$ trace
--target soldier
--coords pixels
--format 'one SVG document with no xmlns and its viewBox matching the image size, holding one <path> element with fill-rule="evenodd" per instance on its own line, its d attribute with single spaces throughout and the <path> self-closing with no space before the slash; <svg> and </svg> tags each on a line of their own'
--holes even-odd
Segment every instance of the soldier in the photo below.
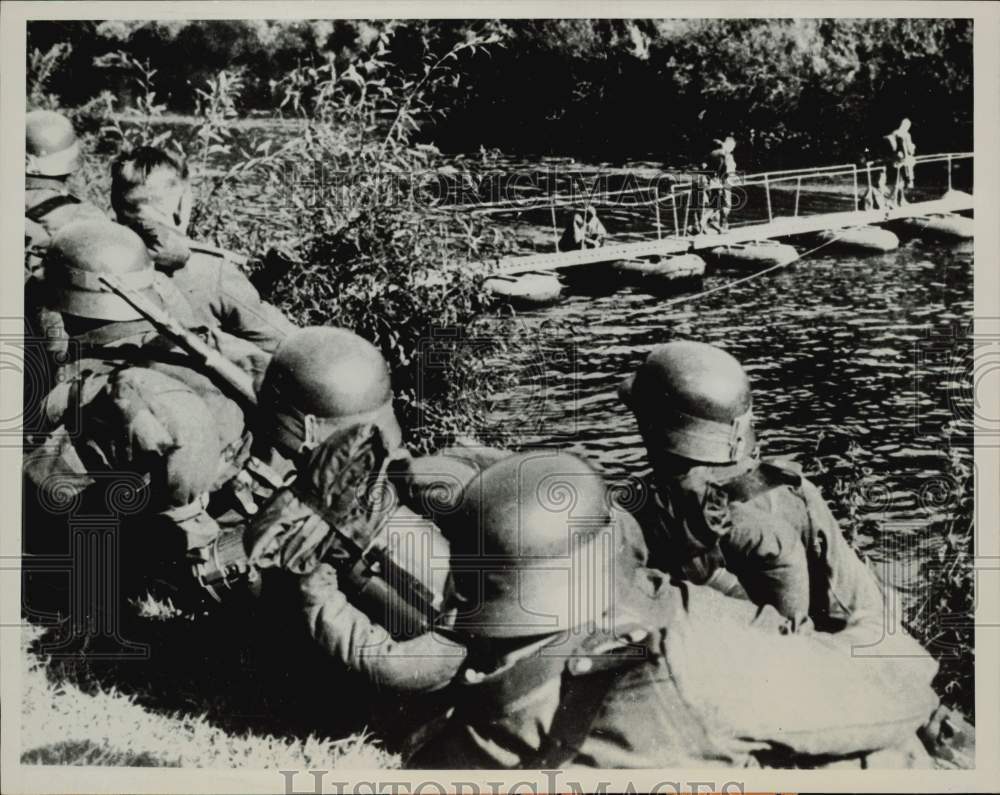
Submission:
<svg viewBox="0 0 1000 795">
<path fill-rule="evenodd" d="M 575 211 L 564 229 L 563 233 L 557 245 L 557 250 L 561 252 L 580 250 L 583 246 L 583 241 L 585 225 L 583 213 Z"/>
<path fill-rule="evenodd" d="M 310 634 L 329 655 L 380 688 L 412 692 L 431 690 L 448 684 L 465 654 L 463 647 L 426 630 L 442 609 L 448 585 L 448 542 L 430 518 L 446 516 L 462 485 L 476 472 L 475 464 L 451 455 L 411 460 L 402 447 L 402 433 L 395 416 L 388 366 L 372 344 L 343 329 L 311 327 L 296 331 L 278 347 L 261 387 L 253 455 L 240 473 L 212 498 L 215 504 L 232 508 L 214 520 L 229 527 L 198 553 L 197 578 L 212 592 L 222 597 L 227 590 L 258 586 L 263 576 L 300 575 L 304 614 Z"/>
<path fill-rule="evenodd" d="M 882 592 L 870 571 L 850 548 L 819 491 L 792 462 L 760 458 L 754 431 L 750 383 L 738 360 L 720 349 L 701 342 L 679 341 L 659 346 L 621 387 L 620 396 L 634 413 L 652 468 L 646 503 L 639 517 L 650 551 L 650 564 L 696 583 L 707 583 L 734 595 L 743 590 L 754 603 L 773 605 L 786 617 L 799 625 L 808 618 L 821 630 L 836 631 L 866 615 L 882 615 Z"/>
<path fill-rule="evenodd" d="M 915 147 L 910 131 L 911 123 L 908 118 L 903 118 L 897 129 L 885 136 L 892 152 L 892 156 L 890 165 L 895 168 L 896 175 L 893 192 L 893 202 L 899 206 L 907 204 L 906 191 L 914 187 Z"/>
<path fill-rule="evenodd" d="M 146 243 L 158 269 L 171 277 L 198 312 L 203 323 L 219 325 L 225 332 L 252 342 L 266 352 L 272 352 L 295 327 L 277 308 L 261 300 L 259 293 L 241 269 L 246 263 L 246 258 L 186 237 L 191 211 L 192 194 L 186 163 L 156 147 L 141 147 L 117 158 L 112 165 L 112 204 L 119 222 L 135 230 Z"/>
<path fill-rule="evenodd" d="M 199 518 L 210 492 L 232 477 L 249 443 L 242 410 L 130 305 L 100 282 L 111 275 L 148 300 L 191 319 L 193 312 L 169 281 L 156 273 L 141 239 L 125 228 L 105 220 L 70 223 L 56 234 L 45 257 L 41 285 L 42 305 L 59 324 L 47 329 L 49 349 L 61 355 L 57 370 L 35 384 L 26 384 L 26 413 L 33 427 L 26 426 L 24 472 L 41 507 L 77 496 L 96 500 L 119 472 L 140 479 L 147 504 L 144 516 L 153 515 L 180 533 L 146 534 L 136 548 L 146 560 L 157 557 L 151 550 L 165 550 L 159 563 L 176 563 L 184 557 L 176 552 L 205 543 Z M 43 534 L 49 518 L 45 510 L 26 523 L 30 536 Z"/>
<path fill-rule="evenodd" d="M 602 246 L 607 236 L 607 230 L 599 218 L 595 206 L 587 204 L 584 213 L 584 246 L 590 248 L 594 248 Z"/>
<path fill-rule="evenodd" d="M 561 237 L 557 247 L 558 251 L 564 252 L 602 246 L 607 235 L 606 229 L 600 220 L 593 205 L 587 205 L 583 211 L 574 212 Z"/>
<path fill-rule="evenodd" d="M 35 272 L 53 235 L 63 226 L 75 220 L 106 219 L 104 212 L 96 206 L 71 195 L 67 184 L 69 177 L 80 168 L 81 158 L 80 146 L 70 121 L 57 111 L 35 110 L 26 114 L 25 254 L 26 276 Z"/>
<path fill-rule="evenodd" d="M 709 155 L 709 164 L 713 172 L 710 183 L 712 198 L 712 204 L 715 209 L 718 228 L 720 232 L 728 230 L 729 224 L 729 218 L 732 208 L 732 186 L 736 178 L 736 163 L 732 153 L 737 145 L 733 136 L 729 135 L 722 141 L 714 141 L 718 146 Z"/>
<path fill-rule="evenodd" d="M 796 631 L 771 607 L 761 608 L 693 584 L 668 582 L 661 573 L 638 566 L 632 556 L 621 553 L 622 538 L 602 480 L 586 464 L 567 454 L 531 453 L 511 456 L 479 473 L 465 488 L 458 515 L 468 529 L 452 539 L 451 555 L 458 611 L 452 629 L 439 629 L 469 647 L 451 696 L 453 711 L 444 728 L 407 761 L 410 768 L 552 768 L 586 766 L 602 768 L 735 767 L 759 763 L 811 766 L 834 760 L 869 766 L 907 766 L 929 761 L 914 732 L 929 720 L 937 700 L 929 685 L 936 666 L 911 638 L 896 638 L 898 658 L 851 658 L 851 637 Z"/>
<path fill-rule="evenodd" d="M 702 161 L 699 168 L 692 177 L 689 206 L 696 208 L 696 218 L 692 233 L 697 234 L 707 234 L 713 231 L 719 232 L 721 229 L 718 223 L 718 213 L 713 206 L 712 181 L 707 162 Z"/>
</svg>

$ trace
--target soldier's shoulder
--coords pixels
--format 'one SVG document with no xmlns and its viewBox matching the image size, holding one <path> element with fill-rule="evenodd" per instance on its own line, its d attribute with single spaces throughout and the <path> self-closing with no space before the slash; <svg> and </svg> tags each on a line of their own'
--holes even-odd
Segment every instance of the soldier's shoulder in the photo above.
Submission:
<svg viewBox="0 0 1000 795">
<path fill-rule="evenodd" d="M 786 458 L 768 459 L 769 465 L 789 478 L 790 490 L 785 492 L 790 494 L 794 492 L 798 499 L 803 500 L 811 516 L 815 517 L 817 509 L 822 508 L 828 510 L 828 506 L 820 488 L 803 473 L 803 467 L 799 462 Z"/>
<path fill-rule="evenodd" d="M 769 457 L 761 460 L 759 472 L 772 489 L 779 486 L 787 486 L 793 490 L 800 488 L 805 480 L 802 464 L 793 458 L 781 456 L 783 457 Z"/>
</svg>

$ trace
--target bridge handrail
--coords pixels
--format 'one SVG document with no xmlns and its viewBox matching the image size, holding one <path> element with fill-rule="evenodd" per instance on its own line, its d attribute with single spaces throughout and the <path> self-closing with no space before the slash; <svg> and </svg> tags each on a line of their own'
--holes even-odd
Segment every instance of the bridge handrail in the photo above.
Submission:
<svg viewBox="0 0 1000 795">
<path fill-rule="evenodd" d="M 633 202 L 631 206 L 653 206 L 656 211 L 655 223 L 658 239 L 664 234 L 660 206 L 669 201 L 675 235 L 685 236 L 687 232 L 687 219 L 692 209 L 692 194 L 695 182 L 672 182 L 669 192 L 661 191 L 658 183 L 651 186 L 614 191 L 615 200 L 602 200 L 599 195 L 577 196 L 543 195 L 510 200 L 478 204 L 468 212 L 475 214 L 494 214 L 550 209 L 553 238 L 558 241 L 560 233 L 557 223 L 556 207 L 589 205 L 610 206 L 620 202 L 622 197 L 639 194 L 649 195 L 652 190 L 652 198 Z M 855 210 L 859 209 L 862 178 L 870 188 L 873 175 L 886 171 L 890 165 L 883 161 L 873 160 L 863 164 L 851 163 L 816 167 L 774 170 L 742 176 L 733 184 L 741 186 L 762 186 L 765 190 L 768 219 L 773 220 L 771 188 L 777 184 L 795 181 L 794 217 L 799 215 L 799 198 L 803 188 L 803 181 L 812 178 L 852 177 Z M 955 160 L 970 159 L 975 155 L 971 152 L 948 152 L 919 155 L 914 158 L 916 164 L 948 162 L 948 186 L 951 190 L 952 164 Z M 683 222 L 678 213 L 683 209 Z M 448 210 L 461 209 L 449 206 Z"/>
</svg>

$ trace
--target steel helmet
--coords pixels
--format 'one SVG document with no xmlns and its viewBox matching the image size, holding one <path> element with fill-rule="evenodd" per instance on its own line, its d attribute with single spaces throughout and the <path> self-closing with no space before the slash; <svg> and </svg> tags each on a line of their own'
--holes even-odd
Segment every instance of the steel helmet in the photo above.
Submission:
<svg viewBox="0 0 1000 795">
<path fill-rule="evenodd" d="M 102 275 L 114 276 L 126 288 L 142 293 L 143 297 L 160 304 L 159 297 L 153 286 L 155 271 L 145 245 L 139 236 L 125 227 L 106 220 L 88 220 L 69 223 L 56 233 L 43 261 L 44 302 L 48 308 L 84 318 L 120 321 L 137 320 L 143 316 L 99 280 Z"/>
<path fill-rule="evenodd" d="M 452 627 L 466 638 L 514 638 L 539 636 L 589 627 L 608 618 L 613 603 L 616 550 L 609 501 L 603 479 L 585 462 L 567 453 L 535 451 L 510 456 L 486 468 L 466 485 L 456 519 L 464 523 L 464 531 L 451 536 L 451 567 L 459 609 Z"/>
<path fill-rule="evenodd" d="M 291 334 L 279 345 L 267 368 L 260 390 L 260 404 L 266 416 L 273 417 L 272 441 L 283 454 L 292 455 L 319 444 L 334 431 L 358 423 L 374 423 L 381 431 L 385 445 L 390 451 L 402 445 L 402 434 L 393 411 L 391 379 L 388 365 L 376 347 L 347 329 L 327 327 L 307 327 Z"/>
<path fill-rule="evenodd" d="M 70 121 L 60 113 L 48 110 L 35 110 L 26 114 L 26 173 L 31 176 L 62 177 L 74 172 L 80 167 L 80 149 L 74 129 Z"/>
<path fill-rule="evenodd" d="M 751 389 L 746 373 L 735 358 L 721 349 L 705 343 L 690 341 L 676 341 L 657 347 L 634 374 L 622 384 L 619 394 L 635 415 L 648 446 L 653 446 L 679 457 L 703 464 L 727 464 L 739 461 L 755 452 L 756 442 L 753 426 Z"/>
</svg>

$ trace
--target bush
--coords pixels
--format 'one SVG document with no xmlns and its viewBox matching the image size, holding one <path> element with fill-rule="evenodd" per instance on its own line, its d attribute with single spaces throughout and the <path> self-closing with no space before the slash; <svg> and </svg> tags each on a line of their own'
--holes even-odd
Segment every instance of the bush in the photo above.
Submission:
<svg viewBox="0 0 1000 795">
<path fill-rule="evenodd" d="M 473 436 L 485 420 L 493 388 L 506 382 L 510 368 L 489 367 L 489 359 L 517 341 L 516 325 L 489 326 L 488 344 L 472 350 L 454 341 L 492 322 L 479 274 L 460 265 L 473 250 L 483 254 L 502 242 L 464 222 L 417 188 L 424 174 L 434 174 L 439 157 L 435 149 L 412 143 L 417 113 L 462 53 L 477 54 L 492 41 L 469 41 L 429 63 L 422 81 L 406 81 L 384 59 L 390 39 L 375 41 L 371 55 L 342 73 L 322 65 L 293 71 L 275 89 L 300 98 L 286 102 L 287 117 L 277 127 L 248 132 L 238 125 L 244 84 L 238 73 L 221 71 L 196 91 L 194 124 L 171 124 L 156 91 L 157 72 L 147 63 L 120 52 L 102 59 L 102 67 L 130 74 L 136 106 L 126 111 L 108 94 L 71 113 L 84 137 L 85 165 L 73 188 L 100 205 L 108 207 L 108 156 L 138 145 L 159 145 L 183 154 L 191 165 L 197 211 L 192 234 L 251 257 L 251 270 L 262 267 L 266 249 L 278 242 L 292 265 L 270 297 L 300 323 L 346 326 L 379 345 L 391 365 L 400 413 L 414 449 L 427 452 L 460 436 Z M 140 665 L 104 660 L 87 645 L 74 655 L 31 669 L 38 676 L 28 715 L 36 730 L 26 763 L 239 764 L 257 748 L 289 767 L 328 767 L 330 762 L 391 766 L 397 760 L 357 732 L 373 726 L 388 744 L 429 707 L 375 694 L 331 665 L 297 623 L 286 620 L 291 611 L 221 611 L 194 619 L 148 599 L 125 613 L 127 637 L 151 644 L 151 657 Z M 343 190 L 303 192 L 301 174 L 332 173 Z M 52 726 L 40 720 L 47 699 L 67 720 L 53 743 Z M 126 740 L 136 730 L 159 738 L 155 748 Z M 318 743 L 308 735 L 313 730 L 349 738 L 338 743 Z M 106 741 L 86 742 L 78 738 L 96 726 Z M 214 742 L 221 751 L 199 755 L 198 741 Z M 60 681 L 62 699 L 44 680 Z M 269 731 L 273 736 L 246 735 L 250 729 Z M 448 341 L 429 352 L 427 342 Z"/>
<path fill-rule="evenodd" d="M 478 258 L 502 251 L 509 243 L 490 230 L 450 211 L 445 200 L 426 188 L 437 184 L 441 155 L 434 147 L 413 143 L 422 118 L 431 112 L 433 94 L 452 77 L 460 56 L 477 56 L 498 43 L 497 36 L 470 38 L 439 56 L 428 57 L 422 78 L 414 81 L 393 67 L 389 54 L 391 35 L 382 33 L 365 56 L 340 71 L 330 62 L 298 67 L 272 83 L 283 115 L 282 124 L 258 132 L 240 129 L 241 99 L 245 84 L 239 72 L 221 71 L 195 91 L 196 117 L 191 125 L 167 124 L 166 105 L 156 97 L 156 69 L 121 51 L 100 58 L 100 67 L 129 74 L 135 107 L 124 113 L 108 93 L 81 109 L 74 120 L 88 130 L 84 194 L 107 208 L 107 167 L 102 154 L 143 145 L 165 146 L 188 158 L 196 194 L 192 235 L 250 256 L 251 271 L 264 267 L 266 251 L 276 246 L 291 265 L 270 297 L 299 324 L 343 326 L 378 344 L 391 366 L 399 413 L 415 450 L 428 451 L 449 443 L 458 436 L 477 437 L 485 427 L 491 395 L 513 379 L 509 368 L 484 367 L 484 361 L 517 345 L 517 326 L 491 322 L 479 272 L 461 265 L 474 255 Z M 477 339 L 475 353 L 453 342 L 471 336 Z"/>
</svg>

